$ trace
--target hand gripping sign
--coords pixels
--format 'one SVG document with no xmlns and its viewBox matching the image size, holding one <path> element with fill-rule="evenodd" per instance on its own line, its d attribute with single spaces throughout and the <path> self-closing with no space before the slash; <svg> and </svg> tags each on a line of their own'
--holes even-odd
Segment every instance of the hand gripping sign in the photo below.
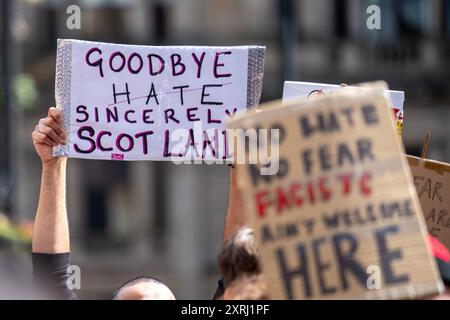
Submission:
<svg viewBox="0 0 450 320">
<path fill-rule="evenodd" d="M 217 47 L 171 46 L 166 47 L 126 45 L 59 39 L 57 49 L 55 92 L 57 107 L 62 108 L 65 118 L 65 127 L 69 135 L 67 146 L 57 146 L 53 155 L 92 159 L 131 160 L 202 160 L 209 159 L 220 161 L 227 160 L 230 156 L 223 122 L 238 111 L 258 105 L 261 91 L 265 48 L 257 46 Z"/>
<path fill-rule="evenodd" d="M 413 298 L 436 293 L 443 288 L 434 261 L 430 256 L 425 240 L 426 229 L 418 199 L 406 161 L 402 156 L 403 148 L 398 138 L 386 99 L 381 90 L 349 89 L 338 94 L 310 101 L 298 100 L 261 105 L 261 111 L 237 117 L 229 122 L 229 128 L 244 130 L 277 128 L 279 132 L 279 171 L 273 175 L 261 175 L 257 164 L 237 164 L 237 184 L 242 194 L 247 214 L 251 218 L 261 255 L 264 274 L 271 298 L 280 299 L 328 299 Z M 245 135 L 239 135 L 237 143 L 244 143 Z M 256 150 L 251 146 L 241 150 Z M 256 140 L 246 139 L 252 143 L 260 143 Z"/>
</svg>

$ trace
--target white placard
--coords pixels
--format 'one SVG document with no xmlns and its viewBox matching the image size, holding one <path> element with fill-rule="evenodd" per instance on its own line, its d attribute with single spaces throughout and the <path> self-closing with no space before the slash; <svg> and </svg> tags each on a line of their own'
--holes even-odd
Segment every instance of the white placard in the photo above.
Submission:
<svg viewBox="0 0 450 320">
<path fill-rule="evenodd" d="M 283 91 L 283 102 L 284 102 L 290 99 L 304 97 L 309 100 L 315 97 L 325 96 L 342 87 L 341 85 L 327 84 L 322 83 L 306 82 L 289 81 L 285 81 Z M 403 91 L 388 90 L 392 103 L 392 107 L 396 122 L 396 126 L 399 134 L 401 135 L 403 126 L 403 121 L 404 113 L 403 108 L 404 104 L 405 96 Z"/>
<path fill-rule="evenodd" d="M 328 94 L 337 89 L 343 87 L 339 85 L 318 83 L 311 82 L 307 82 L 285 81 L 283 91 L 283 101 L 294 98 L 305 97 L 310 97 L 314 95 Z M 404 91 L 389 90 L 390 95 L 394 109 L 403 110 L 404 100 Z"/>
<path fill-rule="evenodd" d="M 225 159 L 229 156 L 223 122 L 238 111 L 249 108 L 249 77 L 255 76 L 249 66 L 249 50 L 256 48 L 265 52 L 263 47 L 240 46 L 236 47 L 150 46 L 123 45 L 73 40 L 59 40 L 58 47 L 56 86 L 56 104 L 64 110 L 69 137 L 67 147 L 57 147 L 54 154 L 80 158 L 122 160 Z M 257 62 L 263 64 L 263 58 Z"/>
</svg>

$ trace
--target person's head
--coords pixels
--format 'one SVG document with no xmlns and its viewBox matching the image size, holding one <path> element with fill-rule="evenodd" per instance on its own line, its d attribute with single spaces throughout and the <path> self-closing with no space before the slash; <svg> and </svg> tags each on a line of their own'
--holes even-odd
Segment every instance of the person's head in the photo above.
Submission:
<svg viewBox="0 0 450 320">
<path fill-rule="evenodd" d="M 450 253 L 448 249 L 436 238 L 430 235 L 429 235 L 427 239 L 432 253 L 435 259 L 442 279 L 444 284 L 445 288 L 444 292 L 442 294 L 431 297 L 431 299 L 436 300 L 450 300 Z"/>
<path fill-rule="evenodd" d="M 310 92 L 307 97 L 307 100 L 312 100 L 326 96 L 325 93 L 321 90 L 314 90 Z"/>
<path fill-rule="evenodd" d="M 253 275 L 261 273 L 261 266 L 259 258 L 259 254 L 254 234 L 252 229 L 247 227 L 242 227 L 236 232 L 226 241 L 218 260 L 219 270 L 223 278 L 225 287 L 234 280 L 240 276 L 249 275 Z"/>
<path fill-rule="evenodd" d="M 126 282 L 118 289 L 113 293 L 113 300 L 175 300 L 174 296 L 170 289 L 160 281 L 154 278 L 148 277 L 137 277 Z"/>
<path fill-rule="evenodd" d="M 223 296 L 223 300 L 265 300 L 269 299 L 267 292 L 267 288 L 263 277 L 260 273 L 259 275 L 243 276 L 237 278 L 230 283 L 225 290 Z"/>
</svg>

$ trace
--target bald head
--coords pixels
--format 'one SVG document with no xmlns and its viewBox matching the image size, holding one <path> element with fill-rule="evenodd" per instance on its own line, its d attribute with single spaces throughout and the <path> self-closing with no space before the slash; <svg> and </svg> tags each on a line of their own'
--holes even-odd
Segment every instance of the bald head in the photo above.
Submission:
<svg viewBox="0 0 450 320">
<path fill-rule="evenodd" d="M 175 300 L 174 295 L 168 287 L 158 280 L 153 278 L 147 277 L 140 277 L 131 280 L 127 282 L 118 289 L 114 294 L 113 299 L 116 300 Z"/>
</svg>

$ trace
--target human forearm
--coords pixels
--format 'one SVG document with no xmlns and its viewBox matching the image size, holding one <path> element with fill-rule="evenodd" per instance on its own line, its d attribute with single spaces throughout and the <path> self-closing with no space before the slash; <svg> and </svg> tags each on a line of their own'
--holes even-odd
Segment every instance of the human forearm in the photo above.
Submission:
<svg viewBox="0 0 450 320">
<path fill-rule="evenodd" d="M 54 160 L 42 163 L 42 173 L 39 202 L 35 220 L 33 235 L 32 248 L 33 252 L 40 253 L 64 253 L 70 251 L 69 231 L 66 206 L 66 170 L 67 158 L 55 158 Z"/>
<path fill-rule="evenodd" d="M 249 222 L 244 210 L 244 204 L 241 195 L 237 189 L 236 176 L 236 169 L 231 167 L 230 172 L 230 183 L 228 205 L 225 223 L 224 234 L 224 242 L 235 232 L 241 227 L 248 224 Z"/>
</svg>

